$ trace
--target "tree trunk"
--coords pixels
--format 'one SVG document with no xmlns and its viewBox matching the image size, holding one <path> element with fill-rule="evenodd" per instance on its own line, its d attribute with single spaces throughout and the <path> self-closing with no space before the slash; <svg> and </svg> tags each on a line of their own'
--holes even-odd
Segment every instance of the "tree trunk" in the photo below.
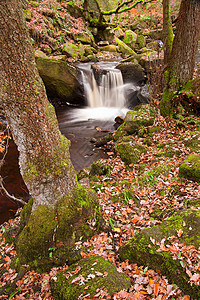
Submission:
<svg viewBox="0 0 200 300">
<path fill-rule="evenodd" d="M 60 199 L 76 186 L 75 173 L 70 160 L 69 149 L 70 142 L 60 133 L 54 109 L 52 105 L 48 102 L 45 89 L 36 67 L 33 50 L 29 40 L 29 36 L 26 28 L 23 13 L 20 2 L 16 0 L 0 0 L 0 7 L 0 89 L 1 93 L 0 102 L 3 108 L 14 139 L 19 151 L 19 160 L 20 170 L 24 180 L 34 200 L 33 208 L 36 209 L 38 205 L 54 205 Z"/>
<path fill-rule="evenodd" d="M 195 62 L 195 58 L 197 50 L 200 28 L 200 0 L 182 0 L 179 13 L 178 19 L 176 23 L 176 31 L 174 39 L 173 44 L 172 50 L 168 62 L 167 70 L 165 73 L 165 86 L 164 95 L 160 105 L 161 112 L 163 116 L 170 115 L 172 111 L 171 101 L 173 97 L 175 92 L 179 91 L 181 87 L 185 85 L 188 81 L 192 79 L 194 70 Z"/>
<path fill-rule="evenodd" d="M 164 51 L 164 64 L 167 65 L 169 61 L 170 55 L 172 50 L 173 38 L 173 33 L 171 17 L 170 0 L 163 0 L 163 33 Z"/>
<path fill-rule="evenodd" d="M 172 52 L 170 58 L 169 71 L 172 79 L 172 75 L 175 79 L 175 84 L 173 84 L 173 87 L 179 89 L 180 86 L 185 84 L 188 81 L 192 79 L 195 65 L 195 60 L 198 44 L 199 35 L 200 29 L 200 0 L 182 0 L 179 13 L 178 19 L 176 25 L 176 32 L 173 44 Z M 171 84 L 171 82 L 168 83 Z"/>
<path fill-rule="evenodd" d="M 53 106 L 48 102 L 44 86 L 36 67 L 33 50 L 30 43 L 20 0 L 0 0 L 0 103 L 4 110 L 15 141 L 18 147 L 20 170 L 24 180 L 31 194 L 32 198 L 22 211 L 20 232 L 17 242 L 17 254 L 21 264 L 28 264 L 33 268 L 39 271 L 49 270 L 53 266 L 74 262 L 81 258 L 79 251 L 74 251 L 76 241 L 90 237 L 96 233 L 100 223 L 100 208 L 95 192 L 85 189 L 77 183 L 74 169 L 70 161 L 69 148 L 70 143 L 65 137 L 61 135 Z M 53 249 L 53 254 L 49 255 L 49 249 Z"/>
</svg>

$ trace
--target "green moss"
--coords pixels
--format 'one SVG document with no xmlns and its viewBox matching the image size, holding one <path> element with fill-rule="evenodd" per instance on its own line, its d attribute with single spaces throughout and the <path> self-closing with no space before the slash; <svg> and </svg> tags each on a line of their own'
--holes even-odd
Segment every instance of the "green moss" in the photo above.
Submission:
<svg viewBox="0 0 200 300">
<path fill-rule="evenodd" d="M 160 103 L 160 109 L 161 115 L 165 117 L 168 116 L 172 115 L 173 111 L 172 107 L 172 103 L 171 103 L 173 96 L 174 98 L 174 93 L 168 90 L 165 90 L 163 96 L 163 97 Z"/>
<path fill-rule="evenodd" d="M 20 216 L 20 222 L 19 233 L 21 232 L 28 222 L 31 214 L 33 202 L 33 198 L 31 197 L 26 205 L 24 206 Z"/>
<path fill-rule="evenodd" d="M 127 165 L 131 164 L 132 163 L 136 164 L 140 158 L 140 157 L 142 153 L 146 153 L 148 148 L 140 144 L 135 142 L 133 137 L 124 137 L 122 138 L 116 142 L 115 146 L 115 150 L 116 152 L 121 158 L 125 163 Z"/>
<path fill-rule="evenodd" d="M 51 283 L 51 288 L 53 296 L 57 299 L 70 300 L 74 300 L 79 299 L 80 295 L 84 296 L 93 297 L 97 293 L 97 289 L 101 289 L 105 288 L 107 290 L 108 294 L 112 295 L 117 292 L 123 289 L 127 289 L 131 286 L 130 280 L 126 274 L 117 272 L 116 267 L 109 262 L 104 260 L 101 256 L 92 256 L 88 257 L 69 267 L 66 271 L 57 273 L 56 277 Z M 83 279 L 83 285 L 77 284 L 80 280 L 75 281 L 78 277 Z M 87 289 L 84 288 L 87 286 Z"/>
<path fill-rule="evenodd" d="M 200 297 L 200 293 L 199 286 L 191 286 L 189 283 L 189 278 L 179 261 L 173 259 L 173 255 L 166 251 L 157 251 L 159 247 L 156 243 L 164 238 L 166 239 L 166 244 L 168 243 L 167 238 L 171 236 L 177 235 L 177 230 L 182 229 L 184 234 L 179 239 L 180 243 L 184 242 L 188 245 L 193 245 L 197 248 L 199 247 L 200 239 L 199 233 L 200 231 L 200 211 L 193 209 L 189 209 L 175 214 L 162 223 L 161 225 L 152 227 L 152 228 L 143 230 L 119 249 L 120 258 L 124 260 L 128 259 L 130 263 L 135 263 L 151 267 L 152 268 L 161 270 L 168 278 L 170 282 L 175 283 L 187 294 L 195 298 Z M 151 243 L 153 239 L 155 239 L 155 243 Z"/>
<path fill-rule="evenodd" d="M 111 167 L 109 165 L 105 164 L 105 161 L 104 160 L 100 160 L 96 162 L 93 162 L 90 169 L 90 171 L 89 175 L 91 179 L 92 177 L 97 175 L 102 176 L 102 175 L 109 176 L 111 172 Z"/>
<path fill-rule="evenodd" d="M 74 251 L 75 243 L 81 239 L 86 239 L 92 236 L 94 233 L 99 231 L 102 224 L 100 208 L 96 195 L 92 190 L 86 189 L 77 183 L 77 187 L 68 195 L 59 201 L 57 203 L 56 207 L 54 208 L 44 205 L 39 206 L 31 215 L 28 221 L 28 223 L 20 234 L 17 243 L 17 252 L 21 264 L 29 264 L 34 269 L 38 271 L 48 271 L 51 267 L 60 265 L 66 263 L 70 264 L 80 259 L 80 254 L 76 251 Z M 50 249 L 55 249 L 51 251 Z"/>
<path fill-rule="evenodd" d="M 190 154 L 183 162 L 180 167 L 179 170 L 179 176 L 184 178 L 198 182 L 200 182 L 200 156 L 195 154 Z"/>
</svg>

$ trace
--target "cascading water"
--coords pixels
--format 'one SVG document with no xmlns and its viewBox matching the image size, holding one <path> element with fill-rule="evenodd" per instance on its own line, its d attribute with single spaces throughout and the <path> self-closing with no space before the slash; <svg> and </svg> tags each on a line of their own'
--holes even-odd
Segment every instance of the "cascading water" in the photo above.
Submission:
<svg viewBox="0 0 200 300">
<path fill-rule="evenodd" d="M 106 69 L 102 75 L 100 80 L 100 84 L 98 85 L 92 68 L 89 70 L 81 70 L 82 79 L 87 100 L 88 106 L 92 108 L 103 107 L 111 108 L 112 107 L 119 108 L 123 108 L 125 105 L 125 100 L 124 87 L 122 75 L 120 70 L 114 69 Z"/>
<path fill-rule="evenodd" d="M 124 108 L 126 104 L 125 92 L 122 75 L 120 70 L 115 69 L 116 63 L 112 63 L 100 64 L 94 66 L 96 67 L 91 67 L 91 64 L 84 65 L 84 64 L 79 65 L 81 72 L 82 80 L 84 88 L 85 95 L 87 100 L 88 107 L 93 108 L 98 108 L 102 107 L 107 108 Z"/>
</svg>

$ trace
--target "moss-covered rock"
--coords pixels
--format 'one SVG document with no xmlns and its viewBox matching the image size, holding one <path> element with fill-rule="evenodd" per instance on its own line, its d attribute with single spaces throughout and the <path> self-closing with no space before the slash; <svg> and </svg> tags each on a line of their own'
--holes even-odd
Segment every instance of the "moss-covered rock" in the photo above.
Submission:
<svg viewBox="0 0 200 300">
<path fill-rule="evenodd" d="M 130 134 L 136 134 L 141 127 L 149 126 L 153 125 L 155 116 L 153 108 L 149 105 L 140 105 L 142 106 L 135 107 L 135 110 L 127 112 L 124 122 L 121 126 L 119 126 L 115 135 L 115 140 L 116 140 L 125 135 Z"/>
<path fill-rule="evenodd" d="M 69 195 L 65 197 L 57 203 L 56 207 L 50 207 L 46 205 L 40 205 L 31 215 L 26 226 L 20 234 L 17 243 L 17 252 L 21 264 L 29 264 L 30 266 L 38 271 L 47 271 L 53 266 L 57 266 L 67 262 L 68 264 L 76 262 L 80 258 L 80 254 L 74 251 L 75 243 L 81 239 L 86 239 L 90 237 L 99 230 L 100 224 L 100 208 L 95 193 L 91 190 L 83 188 L 81 185 L 77 185 L 76 189 Z"/>
<path fill-rule="evenodd" d="M 123 137 L 117 141 L 115 145 L 115 150 L 116 152 L 121 158 L 125 163 L 127 165 L 132 164 L 132 163 L 136 164 L 140 158 L 141 154 L 147 152 L 148 148 L 138 143 L 136 143 L 133 137 Z"/>
<path fill-rule="evenodd" d="M 78 47 L 74 44 L 69 42 L 66 42 L 63 47 L 62 49 L 62 53 L 68 57 L 73 57 L 71 58 L 77 59 L 79 55 L 79 51 Z"/>
<path fill-rule="evenodd" d="M 31 10 L 30 9 L 26 9 L 25 11 L 24 9 L 24 15 L 27 22 L 28 20 L 28 23 L 31 19 Z"/>
<path fill-rule="evenodd" d="M 180 166 L 179 171 L 179 176 L 183 178 L 184 178 L 198 182 L 200 182 L 200 156 L 195 154 L 190 154 L 183 162 Z"/>
<path fill-rule="evenodd" d="M 90 169 L 90 171 L 89 175 L 91 179 L 92 177 L 97 175 L 98 176 L 107 175 L 107 176 L 109 175 L 111 171 L 111 167 L 109 165 L 105 164 L 105 161 L 101 159 L 102 160 L 99 160 L 95 162 L 93 162 Z"/>
<path fill-rule="evenodd" d="M 92 43 L 94 39 L 91 33 L 90 34 L 87 32 L 80 32 L 73 34 L 73 37 L 75 41 L 80 42 L 84 44 L 90 44 Z"/>
<path fill-rule="evenodd" d="M 142 35 L 137 35 L 136 44 L 135 43 L 136 47 L 136 48 L 140 49 L 145 47 L 146 43 L 146 37 Z"/>
<path fill-rule="evenodd" d="M 81 100 L 80 99 L 80 85 L 78 79 L 78 73 L 76 68 L 66 62 L 60 60 L 37 57 L 36 62 L 39 73 L 45 85 L 46 90 L 49 97 L 52 98 L 56 97 L 62 101 L 66 102 L 66 100 L 70 102 L 76 102 L 77 104 L 77 99 Z"/>
<path fill-rule="evenodd" d="M 115 40 L 118 46 L 120 52 L 125 55 L 130 55 L 134 56 L 133 55 L 137 56 L 133 49 L 132 49 L 122 41 L 116 37 L 115 36 Z"/>
<path fill-rule="evenodd" d="M 124 38 L 124 43 L 128 45 L 131 49 L 134 49 L 137 38 L 137 34 L 131 30 L 126 30 Z"/>
<path fill-rule="evenodd" d="M 168 250 L 162 251 L 158 243 L 165 239 L 164 243 L 167 250 L 168 237 L 177 236 L 177 231 L 181 229 L 183 233 L 179 239 L 179 243 L 186 243 L 186 245 L 194 245 L 198 249 L 200 242 L 200 214 L 199 210 L 193 209 L 189 209 L 175 214 L 162 223 L 161 225 L 153 227 L 149 229 L 145 229 L 132 238 L 128 243 L 120 247 L 119 251 L 120 257 L 123 261 L 127 259 L 131 262 L 151 267 L 152 268 L 161 270 L 168 278 L 171 282 L 175 283 L 187 294 L 196 299 L 200 297 L 200 291 L 199 286 L 191 286 L 189 283 L 189 278 L 185 270 L 178 259 L 174 259 L 172 254 Z"/>
<path fill-rule="evenodd" d="M 91 298 L 97 294 L 97 289 L 105 289 L 108 294 L 112 295 L 117 292 L 123 289 L 128 289 L 131 284 L 130 280 L 127 275 L 118 272 L 115 266 L 110 263 L 99 256 L 92 256 L 81 260 L 76 264 L 74 264 L 67 269 L 66 271 L 57 273 L 56 277 L 53 278 L 51 285 L 52 294 L 56 299 L 71 300 L 77 300 L 81 295 L 84 296 L 88 295 L 89 298 Z"/>
</svg>

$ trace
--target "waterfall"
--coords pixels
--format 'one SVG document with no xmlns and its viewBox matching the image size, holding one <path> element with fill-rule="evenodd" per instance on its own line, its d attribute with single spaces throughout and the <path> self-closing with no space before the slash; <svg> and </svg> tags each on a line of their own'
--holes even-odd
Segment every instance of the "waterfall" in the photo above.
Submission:
<svg viewBox="0 0 200 300">
<path fill-rule="evenodd" d="M 94 70 L 98 73 L 99 80 L 96 80 L 94 73 L 94 71 L 91 67 L 84 69 L 86 68 L 81 68 L 81 75 L 88 106 L 92 108 L 103 107 L 112 108 L 110 107 L 119 108 L 123 108 L 125 105 L 125 94 L 123 80 L 122 75 L 120 70 L 112 68 L 105 68 L 100 67 Z"/>
</svg>

